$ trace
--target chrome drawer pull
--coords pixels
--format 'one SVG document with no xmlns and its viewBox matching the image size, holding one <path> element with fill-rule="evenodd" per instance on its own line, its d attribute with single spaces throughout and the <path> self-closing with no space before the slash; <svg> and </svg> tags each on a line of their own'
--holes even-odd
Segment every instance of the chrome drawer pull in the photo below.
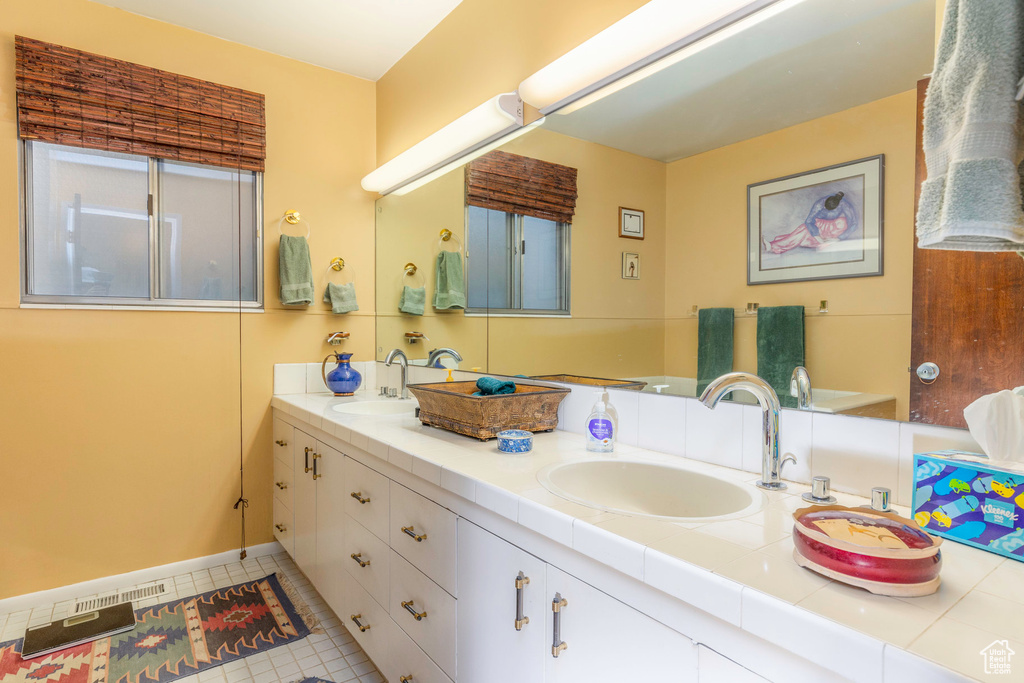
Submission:
<svg viewBox="0 0 1024 683">
<path fill-rule="evenodd" d="M 280 490 L 284 490 L 288 488 L 287 484 L 284 482 L 275 482 L 275 484 Z"/>
<path fill-rule="evenodd" d="M 364 568 L 370 565 L 372 561 L 368 560 L 364 561 L 361 559 L 362 553 L 354 553 L 349 556 L 360 565 L 360 567 Z"/>
<path fill-rule="evenodd" d="M 274 524 L 275 528 L 280 532 L 282 532 L 282 533 L 287 531 L 287 528 L 282 524 Z"/>
<path fill-rule="evenodd" d="M 552 601 L 553 623 L 552 657 L 558 658 L 560 653 L 568 648 L 567 644 L 561 640 L 560 627 L 561 609 L 567 606 L 567 600 L 561 597 L 560 593 L 556 593 Z"/>
<path fill-rule="evenodd" d="M 354 624 L 358 627 L 361 632 L 365 632 L 372 627 L 368 624 L 363 624 L 359 621 L 362 617 L 362 614 L 356 614 L 354 615 L 350 615 L 350 618 Z"/>
<path fill-rule="evenodd" d="M 404 601 L 401 603 L 402 607 L 406 609 L 417 621 L 420 621 L 427 616 L 427 612 L 417 612 L 413 606 L 415 601 L 411 600 L 409 601 Z"/>
<path fill-rule="evenodd" d="M 516 616 L 514 624 L 517 631 L 521 631 L 524 625 L 529 624 L 529 617 L 524 616 L 524 587 L 530 583 L 529 577 L 526 577 L 521 570 L 517 576 L 514 583 L 516 591 Z"/>
<path fill-rule="evenodd" d="M 427 534 L 416 534 L 413 526 L 406 527 L 402 527 L 402 531 L 406 534 L 418 542 L 421 542 L 427 538 Z"/>
<path fill-rule="evenodd" d="M 369 497 L 363 498 L 360 492 L 352 492 L 349 496 L 355 499 L 361 504 L 368 504 L 371 500 Z"/>
<path fill-rule="evenodd" d="M 278 446 L 283 447 L 287 446 L 287 442 L 283 440 L 276 440 L 275 442 Z"/>
</svg>

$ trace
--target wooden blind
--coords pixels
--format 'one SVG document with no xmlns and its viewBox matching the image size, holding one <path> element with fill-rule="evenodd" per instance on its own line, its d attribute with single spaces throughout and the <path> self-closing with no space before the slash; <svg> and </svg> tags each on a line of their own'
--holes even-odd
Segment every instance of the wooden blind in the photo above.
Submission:
<svg viewBox="0 0 1024 683">
<path fill-rule="evenodd" d="M 493 151 L 469 163 L 466 169 L 466 201 L 468 205 L 476 206 L 566 223 L 572 223 L 577 197 L 577 169 L 553 163 L 500 151 Z"/>
<path fill-rule="evenodd" d="M 21 138 L 89 148 L 263 172 L 265 155 L 265 120 L 263 95 L 19 36 L 15 38 L 16 54 L 16 79 L 19 134 Z"/>
</svg>

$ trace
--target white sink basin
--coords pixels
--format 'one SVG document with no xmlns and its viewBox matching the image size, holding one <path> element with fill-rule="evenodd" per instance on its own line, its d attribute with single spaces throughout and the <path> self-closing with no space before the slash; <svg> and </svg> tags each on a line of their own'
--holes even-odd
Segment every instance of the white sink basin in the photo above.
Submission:
<svg viewBox="0 0 1024 683">
<path fill-rule="evenodd" d="M 668 521 L 704 521 L 745 516 L 757 512 L 764 504 L 764 496 L 755 488 L 691 470 L 648 462 L 615 459 L 582 461 L 548 466 L 538 473 L 538 479 L 545 488 L 559 496 L 590 507 L 637 516 L 656 518 Z"/>
<path fill-rule="evenodd" d="M 417 403 L 410 400 L 385 400 L 380 401 L 354 402 L 334 405 L 332 409 L 339 413 L 355 415 L 413 415 Z"/>
</svg>

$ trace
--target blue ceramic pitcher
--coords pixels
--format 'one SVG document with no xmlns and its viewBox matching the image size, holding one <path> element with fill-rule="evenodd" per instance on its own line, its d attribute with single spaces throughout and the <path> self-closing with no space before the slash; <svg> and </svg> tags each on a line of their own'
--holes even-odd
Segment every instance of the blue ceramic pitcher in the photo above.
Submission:
<svg viewBox="0 0 1024 683">
<path fill-rule="evenodd" d="M 362 381 L 361 373 L 351 367 L 350 360 L 353 353 L 331 353 L 325 358 L 322 364 L 322 377 L 327 388 L 333 392 L 335 396 L 351 396 L 360 388 Z M 337 366 L 330 373 L 326 373 L 326 363 L 333 358 L 337 358 Z"/>
</svg>

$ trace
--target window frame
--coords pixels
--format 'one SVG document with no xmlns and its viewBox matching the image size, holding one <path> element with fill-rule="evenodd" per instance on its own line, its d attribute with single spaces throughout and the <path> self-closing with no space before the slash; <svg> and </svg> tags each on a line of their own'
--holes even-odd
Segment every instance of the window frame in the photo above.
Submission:
<svg viewBox="0 0 1024 683">
<path fill-rule="evenodd" d="M 513 230 L 514 251 L 508 265 L 511 277 L 509 279 L 509 299 L 519 307 L 506 308 L 488 307 L 484 308 L 467 306 L 465 314 L 471 316 L 516 317 L 546 317 L 571 318 L 571 223 L 552 221 L 561 232 L 561 245 L 562 253 L 560 287 L 562 292 L 560 309 L 534 309 L 522 308 L 523 258 L 521 247 L 525 215 L 502 211 L 506 218 L 506 229 Z M 467 204 L 465 208 L 465 224 L 467 272 L 465 277 L 467 285 L 467 305 L 469 298 L 469 269 L 471 233 L 469 226 L 471 206 Z"/>
<path fill-rule="evenodd" d="M 173 299 L 160 296 L 160 253 L 161 245 L 159 225 L 161 198 L 157 168 L 159 162 L 182 163 L 175 160 L 133 155 L 146 160 L 148 165 L 148 214 L 147 219 L 149 235 L 149 297 L 106 297 L 67 295 L 35 294 L 30 291 L 34 276 L 33 245 L 32 238 L 34 227 L 32 192 L 33 167 L 32 140 L 19 140 L 20 186 L 19 196 L 20 210 L 21 304 L 70 308 L 102 308 L 164 310 L 176 309 L 222 311 L 226 309 L 259 312 L 264 311 L 264 251 L 263 172 L 251 171 L 254 175 L 253 217 L 255 222 L 254 255 L 255 301 L 195 299 Z M 44 143 L 73 150 L 95 151 L 72 146 Z M 212 167 L 232 171 L 223 167 Z"/>
</svg>

